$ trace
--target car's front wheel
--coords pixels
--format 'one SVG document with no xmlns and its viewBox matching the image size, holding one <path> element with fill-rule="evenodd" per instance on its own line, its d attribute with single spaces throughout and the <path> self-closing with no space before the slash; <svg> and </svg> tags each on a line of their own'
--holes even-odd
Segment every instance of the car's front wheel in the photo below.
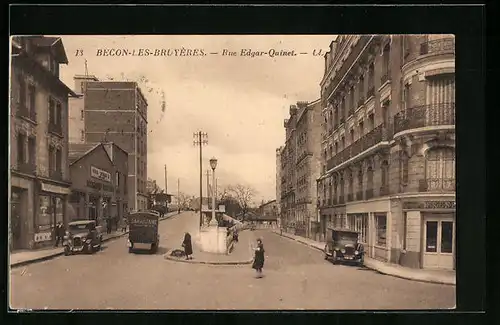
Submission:
<svg viewBox="0 0 500 325">
<path fill-rule="evenodd" d="M 324 252 L 324 259 L 327 260 L 328 260 L 329 256 L 328 255 L 329 251 L 328 249 L 328 245 L 325 245 Z"/>
</svg>

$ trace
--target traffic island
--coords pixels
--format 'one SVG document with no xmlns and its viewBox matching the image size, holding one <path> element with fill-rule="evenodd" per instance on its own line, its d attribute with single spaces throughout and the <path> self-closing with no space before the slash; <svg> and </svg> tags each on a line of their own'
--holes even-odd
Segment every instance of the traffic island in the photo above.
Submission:
<svg viewBox="0 0 500 325">
<path fill-rule="evenodd" d="M 196 264 L 221 265 L 240 265 L 251 264 L 253 261 L 253 252 L 251 249 L 251 244 L 254 239 L 253 233 L 245 231 L 240 233 L 239 240 L 234 246 L 230 254 L 221 254 L 204 252 L 193 243 L 193 252 L 192 259 L 186 259 L 183 250 L 179 248 L 171 249 L 164 255 L 164 259 L 177 262 Z"/>
</svg>

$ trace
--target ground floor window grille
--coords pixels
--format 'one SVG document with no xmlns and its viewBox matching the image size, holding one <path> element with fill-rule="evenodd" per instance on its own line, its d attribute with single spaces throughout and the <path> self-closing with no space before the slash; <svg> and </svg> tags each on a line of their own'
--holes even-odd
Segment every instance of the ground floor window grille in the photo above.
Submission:
<svg viewBox="0 0 500 325">
<path fill-rule="evenodd" d="M 384 247 L 386 246 L 386 235 L 387 219 L 386 215 L 375 215 L 376 231 L 376 245 Z"/>
<path fill-rule="evenodd" d="M 359 240 L 364 243 L 368 242 L 367 241 L 368 225 L 368 214 L 359 214 L 355 215 L 348 215 L 348 228 L 359 233 Z"/>
</svg>

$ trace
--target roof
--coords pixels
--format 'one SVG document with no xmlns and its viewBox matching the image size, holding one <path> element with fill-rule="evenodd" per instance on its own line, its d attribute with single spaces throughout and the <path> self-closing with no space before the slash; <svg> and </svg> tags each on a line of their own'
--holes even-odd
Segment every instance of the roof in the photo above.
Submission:
<svg viewBox="0 0 500 325">
<path fill-rule="evenodd" d="M 68 59 L 65 51 L 64 46 L 60 37 L 35 37 L 37 38 L 33 38 L 33 42 L 36 46 L 41 47 L 47 47 L 51 48 L 54 52 L 60 63 L 67 64 L 68 64 Z"/>
<path fill-rule="evenodd" d="M 99 147 L 102 147 L 109 159 L 110 159 L 111 163 L 113 163 L 102 143 L 71 143 L 69 144 L 69 148 L 68 159 L 71 166 L 85 156 L 89 154 L 93 151 Z"/>
</svg>

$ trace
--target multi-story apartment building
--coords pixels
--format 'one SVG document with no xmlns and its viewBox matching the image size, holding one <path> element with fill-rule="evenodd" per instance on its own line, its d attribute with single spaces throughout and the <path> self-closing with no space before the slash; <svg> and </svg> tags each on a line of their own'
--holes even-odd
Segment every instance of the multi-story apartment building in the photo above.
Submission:
<svg viewBox="0 0 500 325">
<path fill-rule="evenodd" d="M 128 208 L 132 210 L 147 209 L 147 133 L 147 102 L 136 82 L 99 81 L 95 76 L 82 76 L 78 75 L 74 77 L 75 83 L 75 89 L 83 94 L 80 99 L 71 101 L 70 120 L 70 127 L 73 131 L 71 141 L 89 143 L 114 142 L 128 153 L 129 160 L 128 165 L 129 169 L 128 192 L 129 197 Z"/>
<path fill-rule="evenodd" d="M 453 269 L 455 265 L 455 69 L 454 37 L 447 35 L 375 35 L 371 36 L 341 36 L 331 44 L 329 53 L 325 56 L 325 74 L 320 86 L 324 114 L 322 146 L 322 174 L 318 181 L 318 202 L 320 206 L 322 231 L 327 227 L 346 227 L 359 231 L 368 256 L 415 268 L 434 268 Z"/>
<path fill-rule="evenodd" d="M 317 216 L 316 193 L 316 179 L 320 176 L 321 124 L 322 112 L 320 99 L 310 103 L 300 102 L 290 107 L 290 117 L 284 122 L 286 138 L 285 145 L 281 150 L 281 179 L 277 179 L 277 183 L 281 183 L 281 210 L 287 230 L 302 236 L 315 237 L 319 227 L 313 227 L 320 222 Z M 311 226 L 315 230 L 311 233 Z"/>
<path fill-rule="evenodd" d="M 295 164 L 296 182 L 296 201 L 295 199 L 296 220 L 298 224 L 305 225 L 305 236 L 316 238 L 319 233 L 319 218 L 317 212 L 316 191 L 317 193 L 316 180 L 320 175 L 321 162 L 320 158 L 321 148 L 321 130 L 322 109 L 320 99 L 310 103 L 304 102 L 297 102 L 298 107 L 296 125 L 296 160 Z"/>
<path fill-rule="evenodd" d="M 13 37 L 11 44 L 11 65 L 10 136 L 10 212 L 9 243 L 11 249 L 23 249 L 54 244 L 53 230 L 58 222 L 67 223 L 68 196 L 70 192 L 68 152 L 68 97 L 77 95 L 59 79 L 59 65 L 69 63 L 61 38 L 37 36 Z"/>
<path fill-rule="evenodd" d="M 275 183 L 276 189 L 276 203 L 278 218 L 281 226 L 281 153 L 283 149 L 282 145 L 281 147 L 277 148 L 276 151 L 276 185 Z"/>
</svg>

